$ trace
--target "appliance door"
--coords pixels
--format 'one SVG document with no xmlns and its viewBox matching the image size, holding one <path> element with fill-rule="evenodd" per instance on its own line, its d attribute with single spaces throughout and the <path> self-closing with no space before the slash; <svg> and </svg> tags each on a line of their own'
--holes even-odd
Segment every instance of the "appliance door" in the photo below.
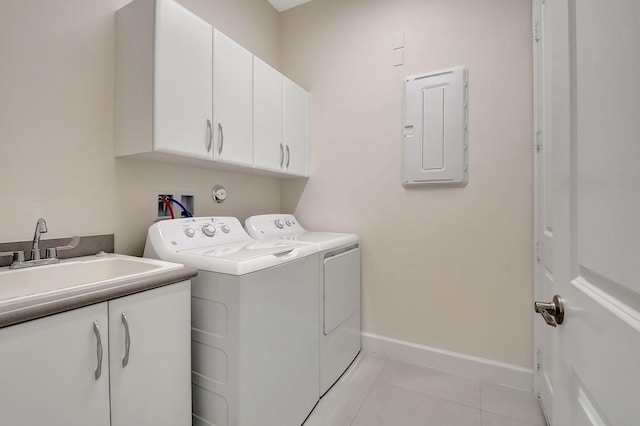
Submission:
<svg viewBox="0 0 640 426">
<path fill-rule="evenodd" d="M 324 260 L 324 281 L 323 286 L 324 308 L 324 316 L 323 331 L 325 335 L 329 334 L 355 312 L 360 309 L 360 250 L 357 244 L 349 247 L 326 253 Z"/>
</svg>

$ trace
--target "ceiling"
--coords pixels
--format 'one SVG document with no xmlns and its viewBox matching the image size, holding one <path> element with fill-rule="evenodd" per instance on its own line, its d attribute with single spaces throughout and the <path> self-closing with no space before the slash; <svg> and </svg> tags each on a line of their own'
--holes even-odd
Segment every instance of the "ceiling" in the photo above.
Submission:
<svg viewBox="0 0 640 426">
<path fill-rule="evenodd" d="M 312 0 L 268 0 L 271 4 L 278 12 L 282 12 L 289 9 L 305 3 Z"/>
</svg>

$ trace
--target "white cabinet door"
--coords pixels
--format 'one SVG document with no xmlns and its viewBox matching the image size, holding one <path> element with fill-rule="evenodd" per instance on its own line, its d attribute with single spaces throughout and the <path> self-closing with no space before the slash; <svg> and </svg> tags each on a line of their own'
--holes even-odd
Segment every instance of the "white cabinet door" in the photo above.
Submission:
<svg viewBox="0 0 640 426">
<path fill-rule="evenodd" d="M 190 282 L 186 281 L 109 301 L 109 327 L 111 390 L 111 426 L 142 425 L 167 426 L 191 426 L 190 307 Z"/>
<path fill-rule="evenodd" d="M 254 56 L 254 91 L 253 95 L 254 103 L 254 116 L 253 120 L 254 136 L 254 164 L 255 168 L 280 172 L 284 171 L 285 151 L 283 136 L 283 75 L 258 58 Z"/>
<path fill-rule="evenodd" d="M 172 1 L 158 0 L 156 4 L 155 50 L 153 76 L 154 80 L 153 106 L 154 110 L 153 126 L 154 150 L 204 158 L 211 158 L 212 130 L 212 40 L 213 29 L 209 24 L 180 5 Z"/>
<path fill-rule="evenodd" d="M 303 176 L 307 176 L 307 92 L 288 79 L 284 77 L 284 103 L 283 108 L 284 112 L 283 127 L 285 147 L 285 162 L 284 166 L 285 170 L 288 174 Z"/>
<path fill-rule="evenodd" d="M 254 164 L 256 168 L 300 176 L 307 176 L 307 92 L 259 59 L 254 57 Z"/>
<path fill-rule="evenodd" d="M 214 160 L 226 163 L 253 167 L 253 54 L 214 28 L 213 45 L 213 102 L 214 124 Z"/>
<path fill-rule="evenodd" d="M 15 426 L 54 425 L 77 426 L 109 426 L 109 393 L 107 303 L 103 303 L 0 329 L 0 424 Z M 96 378 L 100 353 L 102 357 L 100 375 Z M 101 336 L 102 350 L 98 347 L 97 332 Z M 97 331 L 93 328 L 96 321 Z"/>
<path fill-rule="evenodd" d="M 212 61 L 213 27 L 172 0 L 134 0 L 116 12 L 115 127 L 115 155 L 120 156 L 170 153 L 185 157 L 211 159 L 212 131 Z"/>
</svg>

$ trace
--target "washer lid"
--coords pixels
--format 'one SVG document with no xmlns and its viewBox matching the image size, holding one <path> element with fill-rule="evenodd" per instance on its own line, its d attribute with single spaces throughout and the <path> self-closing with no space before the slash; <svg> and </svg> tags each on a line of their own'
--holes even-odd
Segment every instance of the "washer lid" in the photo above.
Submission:
<svg viewBox="0 0 640 426">
<path fill-rule="evenodd" d="M 236 275 L 240 275 L 283 264 L 318 252 L 317 246 L 301 242 L 284 240 L 258 241 L 250 238 L 236 218 L 230 217 L 205 217 L 172 220 L 154 224 L 149 228 L 145 250 L 145 256 L 185 264 L 201 270 Z"/>
<path fill-rule="evenodd" d="M 180 253 L 190 255 L 227 259 L 232 261 L 241 262 L 269 255 L 277 255 L 290 252 L 295 248 L 305 245 L 294 241 L 283 240 L 265 241 L 246 240 L 233 243 L 178 251 Z"/>
<path fill-rule="evenodd" d="M 269 244 L 255 244 L 262 242 L 250 241 L 233 243 L 187 250 L 179 252 L 173 252 L 165 253 L 167 260 L 195 267 L 199 270 L 234 275 L 242 275 L 285 264 L 318 252 L 317 245 L 280 241 L 277 245 L 267 242 Z"/>
</svg>

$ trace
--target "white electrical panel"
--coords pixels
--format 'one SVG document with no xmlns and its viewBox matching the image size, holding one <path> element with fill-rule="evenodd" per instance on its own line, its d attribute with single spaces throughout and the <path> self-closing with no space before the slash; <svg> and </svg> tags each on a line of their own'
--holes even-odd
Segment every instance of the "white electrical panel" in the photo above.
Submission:
<svg viewBox="0 0 640 426">
<path fill-rule="evenodd" d="M 402 181 L 404 185 L 443 185 L 466 186 L 468 179 L 468 72 L 466 67 L 455 67 L 449 69 L 407 77 L 404 82 L 403 129 L 403 162 Z"/>
</svg>

